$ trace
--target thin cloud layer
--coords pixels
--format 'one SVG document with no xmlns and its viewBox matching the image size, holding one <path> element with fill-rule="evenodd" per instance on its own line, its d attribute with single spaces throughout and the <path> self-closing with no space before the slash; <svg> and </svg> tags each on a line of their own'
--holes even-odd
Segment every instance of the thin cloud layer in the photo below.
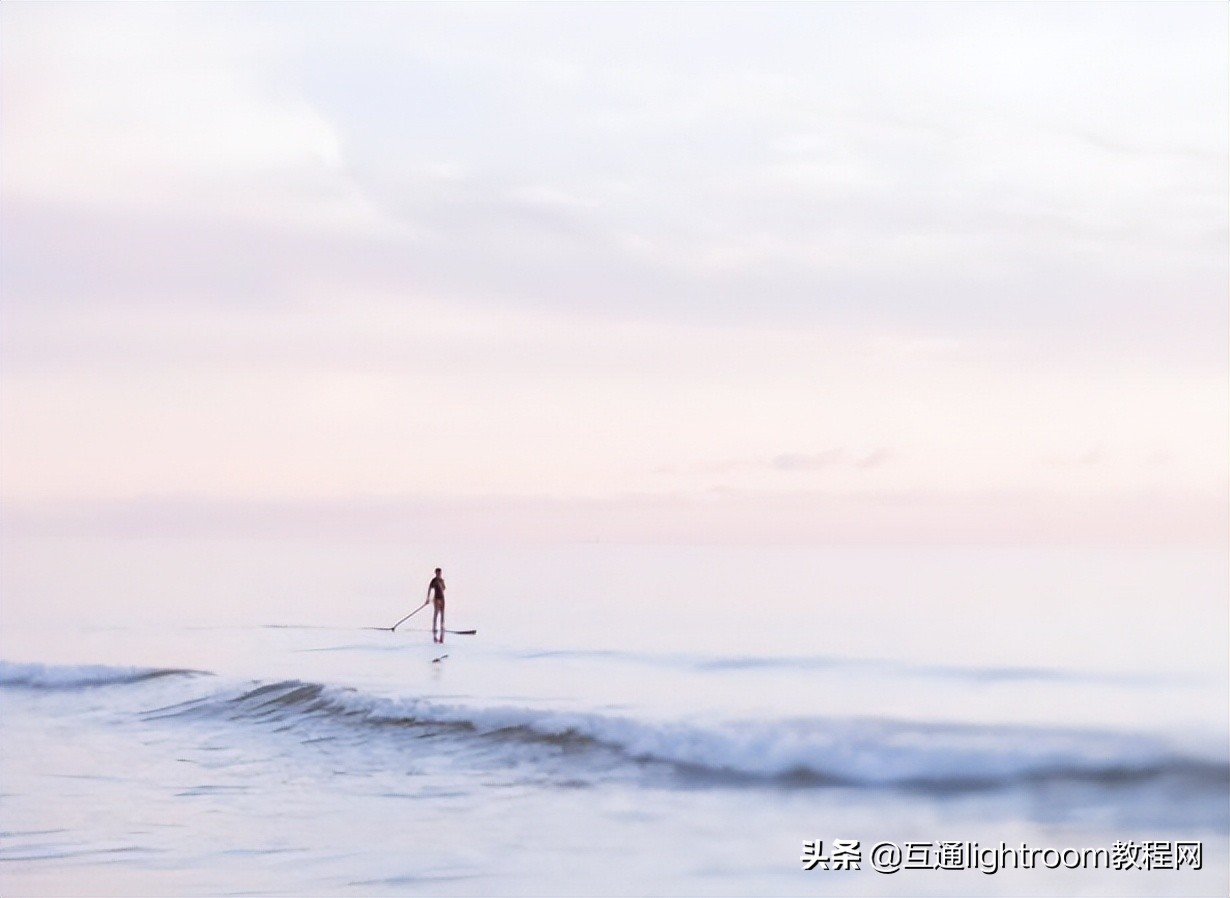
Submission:
<svg viewBox="0 0 1230 898">
<path fill-rule="evenodd" d="M 0 100 L 4 496 L 20 503 L 204 495 L 220 502 L 339 500 L 359 495 L 616 502 L 618 497 L 821 489 L 841 495 L 993 495 L 1010 488 L 1060 496 L 1224 497 L 1227 254 L 1226 9 L 1212 5 L 940 5 L 686 6 L 9 6 L 2 9 Z M 1084 446 L 1105 447 L 1096 463 L 1052 464 Z"/>
</svg>

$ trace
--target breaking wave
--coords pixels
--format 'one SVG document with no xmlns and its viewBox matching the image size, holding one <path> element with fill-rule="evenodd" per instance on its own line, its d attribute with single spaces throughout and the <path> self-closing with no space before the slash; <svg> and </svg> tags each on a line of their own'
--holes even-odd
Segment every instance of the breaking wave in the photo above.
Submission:
<svg viewBox="0 0 1230 898">
<path fill-rule="evenodd" d="M 101 665 L 54 665 L 0 661 L 0 687 L 55 690 L 65 690 L 134 683 L 167 677 L 204 675 L 201 671 L 173 668 L 128 667 Z"/>
<path fill-rule="evenodd" d="M 502 764 L 526 746 L 564 750 L 579 763 L 602 756 L 635 765 L 650 765 L 719 783 L 773 783 L 937 790 L 986 790 L 1068 782 L 1111 788 L 1154 783 L 1189 790 L 1224 790 L 1230 783 L 1228 759 L 1185 753 L 1150 735 L 1110 731 L 842 717 L 806 717 L 781 719 L 657 720 L 593 711 L 571 711 L 515 705 L 474 705 L 421 698 L 377 695 L 348 687 L 295 680 L 237 683 L 214 679 L 186 692 L 180 702 L 143 711 L 144 719 L 209 718 L 246 726 L 271 725 L 279 734 L 297 733 L 306 744 L 344 735 L 349 743 L 396 750 L 426 736 L 454 739 Z M 0 661 L 0 687 L 42 690 L 70 690 L 139 683 L 164 678 L 209 676 L 206 672 L 174 668 L 51 665 Z"/>
<path fill-rule="evenodd" d="M 768 781 L 875 788 L 990 789 L 1060 781 L 1075 781 L 1108 786 L 1174 779 L 1200 788 L 1230 784 L 1230 770 L 1225 761 L 1179 754 L 1156 738 L 1136 734 L 1015 726 L 987 726 L 861 718 L 810 718 L 692 722 L 650 720 L 593 712 L 576 712 L 518 706 L 475 707 L 423 699 L 377 696 L 348 688 L 298 681 L 263 683 L 159 710 L 158 716 L 222 716 L 235 721 L 274 722 L 279 730 L 301 728 L 315 738 L 324 727 L 360 728 L 375 738 L 397 739 L 399 733 L 451 736 L 476 742 L 497 752 L 534 744 L 613 753 L 635 763 L 668 765 L 686 774 L 732 781 Z"/>
</svg>

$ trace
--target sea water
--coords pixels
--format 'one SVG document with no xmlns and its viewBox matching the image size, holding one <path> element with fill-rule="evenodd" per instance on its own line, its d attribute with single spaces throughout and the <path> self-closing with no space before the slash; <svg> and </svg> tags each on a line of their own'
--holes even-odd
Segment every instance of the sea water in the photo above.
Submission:
<svg viewBox="0 0 1230 898">
<path fill-rule="evenodd" d="M 574 546 L 544 547 L 341 545 L 304 541 L 10 539 L 6 542 L 0 677 L 0 893 L 7 895 L 1069 895 L 1226 895 L 1229 822 L 1225 552 L 1200 549 Z M 429 607 L 392 632 L 385 629 L 423 602 L 433 567 L 446 569 L 449 629 L 478 631 L 431 641 Z"/>
</svg>

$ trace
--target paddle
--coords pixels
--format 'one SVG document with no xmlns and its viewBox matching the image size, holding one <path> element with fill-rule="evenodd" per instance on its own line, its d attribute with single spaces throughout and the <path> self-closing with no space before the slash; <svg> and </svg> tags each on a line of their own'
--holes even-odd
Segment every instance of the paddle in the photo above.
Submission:
<svg viewBox="0 0 1230 898">
<path fill-rule="evenodd" d="M 394 632 L 398 626 L 399 626 L 419 611 L 426 607 L 428 603 L 425 601 L 422 605 L 415 609 L 397 622 L 392 627 L 386 628 L 374 628 L 372 629 L 387 630 L 391 632 Z"/>
</svg>

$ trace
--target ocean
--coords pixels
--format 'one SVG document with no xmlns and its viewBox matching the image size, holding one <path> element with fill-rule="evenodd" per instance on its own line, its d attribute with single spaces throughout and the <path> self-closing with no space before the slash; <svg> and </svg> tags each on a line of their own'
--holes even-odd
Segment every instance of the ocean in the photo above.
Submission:
<svg viewBox="0 0 1230 898">
<path fill-rule="evenodd" d="M 1227 895 L 1230 828 L 1226 551 L 1195 548 L 424 546 L 274 540 L 10 537 L 5 544 L 0 662 L 0 895 Z M 392 632 L 385 629 L 421 603 L 433 568 L 445 568 L 449 629 L 478 631 L 432 643 L 428 608 Z"/>
</svg>

